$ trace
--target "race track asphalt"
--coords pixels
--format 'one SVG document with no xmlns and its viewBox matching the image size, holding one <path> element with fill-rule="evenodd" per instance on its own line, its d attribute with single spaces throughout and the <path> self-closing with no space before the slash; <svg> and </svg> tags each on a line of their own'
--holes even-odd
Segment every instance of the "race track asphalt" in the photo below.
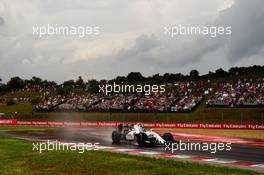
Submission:
<svg viewBox="0 0 264 175">
<path fill-rule="evenodd" d="M 5 136 L 20 138 L 31 139 L 41 139 L 56 140 L 66 142 L 72 142 L 77 143 L 75 142 L 90 143 L 99 143 L 104 146 L 113 146 L 111 138 L 111 132 L 116 128 L 100 127 L 94 127 L 78 128 L 70 127 L 68 128 L 61 128 L 57 130 L 37 131 L 1 131 L 0 135 Z M 229 151 L 218 151 L 215 153 L 210 153 L 210 151 L 175 151 L 174 154 L 192 155 L 196 155 L 204 157 L 220 158 L 225 159 L 229 159 L 241 161 L 246 161 L 260 163 L 264 163 L 264 147 L 258 147 L 250 145 L 242 144 L 231 144 L 232 149 Z M 167 149 L 165 152 L 165 147 L 161 146 L 157 146 L 153 147 L 147 146 L 143 148 L 139 148 L 135 142 L 130 143 L 126 142 L 123 142 L 119 145 L 113 145 L 122 148 L 145 149 L 151 151 L 162 151 L 165 153 L 170 153 Z M 211 142 L 205 142 L 209 144 Z M 225 140 L 222 141 L 225 142 Z"/>
</svg>

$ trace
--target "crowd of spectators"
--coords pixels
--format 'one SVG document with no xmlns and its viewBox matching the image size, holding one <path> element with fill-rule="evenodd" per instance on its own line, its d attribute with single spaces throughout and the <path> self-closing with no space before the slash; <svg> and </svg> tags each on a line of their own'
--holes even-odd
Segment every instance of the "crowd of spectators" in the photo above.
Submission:
<svg viewBox="0 0 264 175">
<path fill-rule="evenodd" d="M 135 109 L 139 110 L 152 111 L 160 111 L 160 112 L 164 111 L 168 111 L 170 110 L 170 106 L 173 104 L 174 100 L 174 96 L 166 95 L 157 94 L 157 95 L 150 96 L 146 97 L 143 97 L 138 100 L 135 105 Z"/>
<path fill-rule="evenodd" d="M 39 103 L 35 106 L 35 110 L 40 111 L 116 111 L 161 112 L 190 112 L 201 103 L 206 95 L 208 99 L 206 103 L 208 107 L 217 106 L 239 107 L 248 106 L 264 106 L 264 79 L 258 78 L 260 79 L 251 79 L 237 80 L 226 82 L 216 83 L 208 85 L 209 84 L 189 82 L 174 84 L 174 87 L 161 94 L 157 93 L 146 95 L 143 93 L 115 93 L 111 95 L 103 96 L 99 94 L 86 94 L 78 95 L 74 93 L 71 93 L 67 95 L 53 95 L 48 91 L 44 92 Z"/>
<path fill-rule="evenodd" d="M 74 94 L 76 93 L 72 93 L 68 95 L 58 95 L 52 96 L 48 94 L 43 96 L 41 99 L 41 101 L 39 104 L 35 105 L 35 110 L 40 111 L 49 111 L 53 110 L 58 111 L 86 111 L 92 105 L 98 101 L 99 101 L 99 98 L 96 96 L 80 95 Z"/>
<path fill-rule="evenodd" d="M 49 94 L 45 94 L 41 99 L 40 103 L 35 106 L 35 110 L 40 111 L 68 111 L 66 110 L 75 111 L 125 111 L 158 112 L 176 112 L 191 111 L 202 101 L 204 94 L 204 88 L 200 88 L 198 85 L 193 82 L 189 83 L 180 83 L 175 85 L 175 89 L 171 92 L 159 94 L 158 93 L 147 95 L 143 93 L 119 93 L 106 96 L 99 96 L 98 94 L 90 95 L 79 95 L 72 93 L 66 96 L 61 95 L 57 95 L 53 96 Z"/>
<path fill-rule="evenodd" d="M 129 110 L 134 101 L 136 101 L 137 98 L 136 95 L 130 94 L 116 94 L 112 96 L 108 96 L 103 98 L 96 104 L 90 109 L 98 111 L 113 110 Z"/>
<path fill-rule="evenodd" d="M 202 95 L 197 95 L 199 96 L 195 95 L 191 94 L 192 95 L 187 95 L 181 99 L 176 103 L 175 104 L 175 105 L 171 107 L 171 111 L 189 112 L 191 111 L 202 101 L 203 97 Z"/>
<path fill-rule="evenodd" d="M 64 103 L 65 101 L 66 103 L 66 96 L 62 95 L 57 95 L 53 96 L 44 96 L 41 98 L 41 102 L 39 104 L 35 105 L 35 110 L 40 111 L 49 111 L 53 108 L 59 105 Z"/>
<path fill-rule="evenodd" d="M 245 106 L 263 106 L 264 104 L 264 79 L 258 78 L 260 79 L 254 80 L 250 79 L 250 80 L 245 79 L 243 80 L 237 80 L 232 82 L 228 82 L 220 83 L 215 91 L 215 92 L 207 102 L 208 107 L 209 106 L 228 106 L 232 107 Z"/>
</svg>

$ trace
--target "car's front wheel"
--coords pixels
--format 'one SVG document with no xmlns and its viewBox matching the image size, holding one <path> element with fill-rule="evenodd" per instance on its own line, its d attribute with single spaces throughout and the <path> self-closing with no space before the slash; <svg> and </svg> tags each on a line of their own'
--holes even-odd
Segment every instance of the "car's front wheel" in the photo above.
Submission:
<svg viewBox="0 0 264 175">
<path fill-rule="evenodd" d="M 146 136 L 146 134 L 144 133 L 141 133 L 137 134 L 136 138 L 137 136 L 137 142 L 139 147 L 141 147 L 145 146 Z"/>
</svg>

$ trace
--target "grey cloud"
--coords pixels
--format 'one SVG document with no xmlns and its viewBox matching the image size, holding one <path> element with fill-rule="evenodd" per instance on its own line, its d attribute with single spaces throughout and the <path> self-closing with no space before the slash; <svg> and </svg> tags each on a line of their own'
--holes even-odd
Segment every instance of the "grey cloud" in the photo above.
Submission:
<svg viewBox="0 0 264 175">
<path fill-rule="evenodd" d="M 151 51 L 157 47 L 161 44 L 155 36 L 156 35 L 139 35 L 135 40 L 135 44 L 130 48 L 124 49 L 120 51 L 120 55 L 118 57 L 120 58 L 120 62 L 121 61 L 125 59 L 132 59 L 138 61 L 140 60 L 143 61 L 147 59 L 152 59 Z"/>
<path fill-rule="evenodd" d="M 4 25 L 5 21 L 3 18 L 3 17 L 0 16 L 0 26 L 3 25 Z"/>
<path fill-rule="evenodd" d="M 242 59 L 246 59 L 251 56 L 257 54 L 264 46 L 264 37 L 263 33 L 264 29 L 264 22 L 263 18 L 264 14 L 264 0 L 250 0 L 252 1 L 244 0 L 237 0 L 234 5 L 230 8 L 223 11 L 221 14 L 219 23 L 233 26 L 232 27 L 232 36 L 229 41 L 226 42 L 228 55 L 227 54 L 227 58 L 232 62 L 236 62 Z"/>
<path fill-rule="evenodd" d="M 195 0 L 189 0 L 186 5 L 182 0 L 168 1 L 156 0 L 152 1 L 144 0 L 127 1 L 117 0 L 101 0 L 94 2 L 82 0 L 71 1 L 67 0 L 49 0 L 45 1 L 39 0 L 29 2 L 18 0 L 3 0 L 5 6 L 0 6 L 0 26 L 7 23 L 0 34 L 0 77 L 6 80 L 15 75 L 29 78 L 34 75 L 53 80 L 61 81 L 82 75 L 84 77 L 109 79 L 119 75 L 125 75 L 131 71 L 139 71 L 146 75 L 169 72 L 188 72 L 191 68 L 196 68 L 205 73 L 217 67 L 229 68 L 242 60 L 240 65 L 254 64 L 254 58 L 258 58 L 258 64 L 264 63 L 261 61 L 264 37 L 263 32 L 264 0 L 238 0 L 229 8 L 219 13 L 217 11 L 219 4 L 222 8 L 226 4 L 221 0 L 212 1 L 208 0 L 199 3 Z M 81 25 L 99 24 L 102 28 L 102 33 L 99 37 L 84 39 L 53 37 L 38 39 L 32 37 L 31 25 L 47 23 Z M 210 21 L 209 25 L 231 25 L 233 30 L 232 36 L 212 38 L 208 37 L 179 37 L 171 39 L 163 35 L 163 25 L 177 25 L 177 23 L 188 23 L 195 25 L 204 25 L 205 20 Z M 104 51 L 107 54 L 96 54 Z M 81 56 L 81 59 L 76 59 L 76 56 Z"/>
<path fill-rule="evenodd" d="M 192 64 L 199 63 L 203 65 L 206 70 L 209 65 L 201 61 L 211 53 L 218 52 L 219 56 L 210 59 L 222 59 L 224 65 L 224 60 L 230 61 L 230 66 L 235 65 L 240 59 L 250 59 L 251 56 L 257 55 L 260 50 L 264 48 L 264 37 L 263 33 L 264 29 L 264 20 L 262 19 L 264 15 L 264 1 L 260 0 L 254 0 L 250 1 L 244 0 L 237 0 L 231 7 L 221 12 L 218 18 L 213 22 L 206 25 L 225 26 L 232 26 L 232 36 L 219 36 L 215 38 L 206 37 L 190 38 L 185 38 L 181 37 L 170 39 L 164 39 L 164 35 L 155 40 L 150 40 L 146 43 L 142 42 L 137 42 L 137 38 L 136 40 L 134 48 L 142 48 L 145 50 L 144 55 L 152 56 L 152 64 L 163 69 L 187 67 Z M 143 56 L 136 53 L 141 53 L 141 50 L 138 51 L 134 49 L 135 53 L 131 55 L 131 50 L 127 50 L 126 59 L 130 59 L 134 54 L 136 60 L 140 62 L 144 61 Z M 160 49 L 157 55 L 150 55 L 151 49 L 144 49 L 144 45 L 148 48 L 148 46 L 155 45 L 156 40 L 159 40 L 159 45 Z M 218 50 L 222 50 L 219 54 Z"/>
</svg>

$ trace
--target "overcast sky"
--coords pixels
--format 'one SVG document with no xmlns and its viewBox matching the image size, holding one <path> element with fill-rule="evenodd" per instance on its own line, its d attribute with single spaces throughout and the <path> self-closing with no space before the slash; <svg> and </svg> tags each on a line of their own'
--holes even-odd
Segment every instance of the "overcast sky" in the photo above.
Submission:
<svg viewBox="0 0 264 175">
<path fill-rule="evenodd" d="M 29 78 L 33 76 L 38 76 L 44 79 L 54 80 L 60 82 L 71 79 L 75 79 L 80 75 L 86 80 L 91 78 L 104 79 L 110 79 L 120 75 L 125 75 L 133 71 L 138 71 L 146 76 L 158 73 L 188 73 L 192 69 L 197 69 L 202 74 L 207 73 L 211 70 L 215 70 L 221 67 L 227 70 L 231 67 L 235 66 L 264 65 L 264 0 L 258 0 L 141 0 L 126 1 L 120 0 L 12 0 L 0 0 L 0 77 L 5 81 L 14 76 L 19 76 L 23 78 Z M 32 35 L 32 27 L 38 25 L 45 25 L 47 24 L 77 26 L 100 26 L 100 35 L 82 38 L 66 36 L 51 36 L 39 38 Z M 214 38 L 199 36 L 179 36 L 170 38 L 164 34 L 164 27 L 180 24 L 198 26 L 207 25 L 232 26 L 232 35 L 227 37 L 221 36 Z"/>
</svg>

